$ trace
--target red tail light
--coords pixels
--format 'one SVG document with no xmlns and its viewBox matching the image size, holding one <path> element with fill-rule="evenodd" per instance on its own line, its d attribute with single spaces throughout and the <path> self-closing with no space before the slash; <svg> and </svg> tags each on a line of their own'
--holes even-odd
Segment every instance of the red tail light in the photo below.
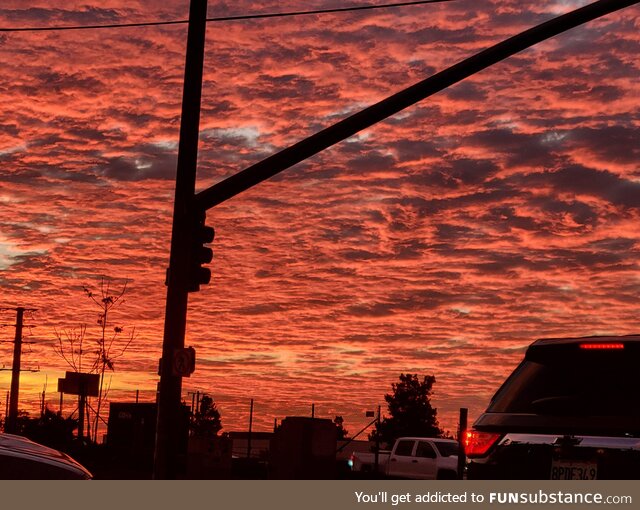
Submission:
<svg viewBox="0 0 640 510">
<path fill-rule="evenodd" d="M 624 344 L 617 342 L 591 342 L 587 343 L 582 343 L 578 345 L 582 349 L 599 349 L 603 350 L 620 349 L 624 349 Z"/>
<path fill-rule="evenodd" d="M 485 455 L 501 436 L 501 434 L 477 431 L 478 430 L 471 430 L 466 432 L 466 435 L 464 443 L 465 454 L 469 457 L 480 457 Z"/>
</svg>

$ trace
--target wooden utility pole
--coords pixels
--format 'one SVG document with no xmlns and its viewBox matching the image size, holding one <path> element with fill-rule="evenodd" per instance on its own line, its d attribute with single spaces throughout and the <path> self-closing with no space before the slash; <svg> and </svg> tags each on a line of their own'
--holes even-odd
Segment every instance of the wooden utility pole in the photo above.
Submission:
<svg viewBox="0 0 640 510">
<path fill-rule="evenodd" d="M 12 373 L 10 395 L 10 403 L 5 430 L 8 433 L 16 433 L 16 423 L 18 411 L 19 389 L 20 379 L 21 357 L 23 321 L 25 308 L 19 306 L 16 310 L 16 319 L 13 358 Z"/>
<path fill-rule="evenodd" d="M 14 344 L 11 384 L 8 409 L 6 414 L 5 433 L 16 433 L 18 411 L 20 379 L 21 365 L 21 357 L 23 340 L 24 314 L 25 311 L 35 311 L 35 309 L 20 307 L 12 309 L 16 311 L 16 318 Z M 27 370 L 30 371 L 38 371 L 36 370 Z"/>
<path fill-rule="evenodd" d="M 14 344 L 11 384 L 10 391 L 7 395 L 7 402 L 5 426 L 4 430 L 8 433 L 16 433 L 18 411 L 20 378 L 21 366 L 21 359 L 23 339 L 24 315 L 24 311 L 35 311 L 35 309 L 20 307 L 14 308 L 2 308 L 2 310 L 11 310 L 16 312 L 16 318 Z M 39 370 L 25 370 L 34 372 Z"/>
</svg>

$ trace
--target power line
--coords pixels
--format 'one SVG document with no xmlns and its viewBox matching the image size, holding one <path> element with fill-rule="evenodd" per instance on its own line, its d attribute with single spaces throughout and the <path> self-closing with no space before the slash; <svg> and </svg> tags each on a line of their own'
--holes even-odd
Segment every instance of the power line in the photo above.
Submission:
<svg viewBox="0 0 640 510">
<path fill-rule="evenodd" d="M 392 3 L 328 9 L 322 9 L 303 11 L 295 11 L 276 13 L 253 14 L 208 18 L 205 20 L 208 22 L 219 22 L 286 17 L 348 12 L 379 9 L 385 9 L 428 4 L 449 2 L 454 0 L 419 0 L 417 1 Z M 189 20 L 172 20 L 170 21 L 140 22 L 136 23 L 123 23 L 88 25 L 64 26 L 40 27 L 16 27 L 12 28 L 0 27 L 0 32 L 22 32 L 80 30 L 137 27 L 187 24 Z"/>
</svg>

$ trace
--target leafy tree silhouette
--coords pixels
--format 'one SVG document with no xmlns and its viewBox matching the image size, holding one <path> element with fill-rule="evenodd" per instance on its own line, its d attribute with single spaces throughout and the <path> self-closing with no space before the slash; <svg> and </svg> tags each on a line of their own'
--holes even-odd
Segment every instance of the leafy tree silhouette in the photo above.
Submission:
<svg viewBox="0 0 640 510">
<path fill-rule="evenodd" d="M 21 411 L 18 414 L 17 425 L 19 433 L 38 443 L 63 451 L 69 451 L 73 445 L 75 438 L 73 431 L 78 427 L 78 420 L 70 418 L 64 418 L 55 412 L 46 407 L 42 415 L 37 418 L 31 418 L 27 412 Z"/>
<path fill-rule="evenodd" d="M 336 427 L 336 436 L 338 440 L 345 439 L 348 435 L 348 430 L 344 428 L 343 423 L 344 425 L 344 420 L 342 416 L 336 416 L 334 420 L 333 421 Z"/>
<path fill-rule="evenodd" d="M 435 376 L 430 375 L 424 376 L 421 381 L 416 374 L 400 374 L 398 383 L 392 383 L 392 393 L 385 396 L 390 417 L 386 417 L 376 424 L 376 428 L 369 436 L 370 440 L 377 440 L 390 446 L 398 437 L 443 437 L 443 432 L 439 425 L 437 418 L 437 409 L 433 408 L 430 401 L 433 385 L 436 381 Z"/>
<path fill-rule="evenodd" d="M 212 397 L 208 395 L 203 395 L 198 409 L 194 415 L 191 427 L 193 435 L 203 437 L 211 437 L 216 436 L 218 432 L 222 429 L 221 416 L 219 411 Z"/>
</svg>

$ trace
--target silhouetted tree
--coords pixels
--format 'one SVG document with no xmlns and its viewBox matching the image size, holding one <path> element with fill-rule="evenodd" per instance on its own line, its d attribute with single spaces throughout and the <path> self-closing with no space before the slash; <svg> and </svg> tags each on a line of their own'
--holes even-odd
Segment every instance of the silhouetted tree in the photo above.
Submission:
<svg viewBox="0 0 640 510">
<path fill-rule="evenodd" d="M 344 425 L 344 420 L 342 416 L 336 416 L 334 420 L 334 423 L 336 427 L 336 432 L 337 436 L 336 436 L 338 440 L 346 438 L 348 435 L 348 430 L 344 428 L 343 423 Z"/>
<path fill-rule="evenodd" d="M 222 429 L 221 416 L 219 411 L 212 397 L 204 394 L 199 403 L 199 408 L 194 415 L 191 426 L 193 434 L 197 436 L 205 436 L 209 437 L 216 436 L 218 432 Z"/>
<path fill-rule="evenodd" d="M 371 440 L 375 440 L 377 435 L 381 443 L 392 444 L 398 437 L 443 437 L 443 432 L 439 425 L 437 418 L 437 410 L 432 407 L 430 400 L 433 385 L 436 381 L 435 376 L 429 375 L 420 380 L 416 374 L 400 374 L 398 383 L 392 383 L 392 393 L 384 395 L 390 416 L 382 419 L 380 423 L 376 423 L 376 428 L 369 436 Z"/>
<path fill-rule="evenodd" d="M 90 342 L 84 340 L 88 329 L 84 323 L 78 329 L 72 328 L 55 332 L 57 343 L 54 347 L 55 352 L 75 371 L 92 373 L 100 375 L 99 388 L 96 407 L 93 418 L 93 442 L 97 440 L 98 428 L 104 401 L 107 399 L 110 384 L 105 387 L 105 372 L 115 370 L 115 360 L 123 355 L 135 338 L 135 327 L 125 334 L 123 326 L 112 325 L 110 314 L 114 309 L 125 302 L 124 297 L 127 291 L 127 280 L 119 290 L 114 291 L 111 279 L 102 277 L 99 292 L 94 292 L 83 286 L 84 293 L 100 310 L 97 321 L 99 328 L 98 338 Z M 86 355 L 89 359 L 85 360 Z"/>
<path fill-rule="evenodd" d="M 64 418 L 46 406 L 43 413 L 39 418 L 31 418 L 27 412 L 23 411 L 19 411 L 16 424 L 18 433 L 36 442 L 59 450 L 68 451 L 71 447 L 75 439 L 73 432 L 77 428 L 78 424 L 76 419 L 68 418 Z"/>
</svg>

